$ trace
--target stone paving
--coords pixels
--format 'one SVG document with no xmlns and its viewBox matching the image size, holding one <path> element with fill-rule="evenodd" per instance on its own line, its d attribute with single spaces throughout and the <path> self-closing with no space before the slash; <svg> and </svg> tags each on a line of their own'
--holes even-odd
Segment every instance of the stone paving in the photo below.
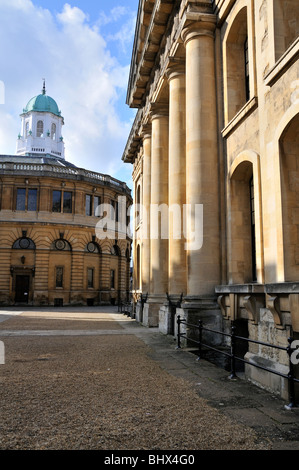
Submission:
<svg viewBox="0 0 299 470">
<path fill-rule="evenodd" d="M 83 448 L 146 449 L 158 448 L 187 449 L 255 449 L 255 443 L 261 443 L 261 449 L 299 450 L 299 409 L 286 410 L 282 399 L 240 378 L 233 380 L 228 378 L 228 372 L 204 360 L 197 361 L 196 355 L 185 349 L 177 350 L 175 339 L 171 336 L 162 335 L 157 328 L 146 328 L 117 311 L 116 307 L 100 308 L 68 308 L 59 309 L 50 308 L 42 310 L 35 308 L 0 310 L 0 339 L 5 345 L 5 364 L 0 366 L 0 376 L 3 392 L 2 414 L 9 430 L 3 424 L 0 428 L 0 449 L 46 448 L 55 449 L 60 445 Z M 94 379 L 90 386 L 90 392 L 94 395 L 93 385 L 101 389 L 102 396 L 109 397 L 109 387 L 114 390 L 117 384 L 107 378 L 108 365 L 115 369 L 114 379 L 122 382 L 122 394 L 126 397 L 125 406 L 118 396 L 117 403 L 128 408 L 117 411 L 113 405 L 113 420 L 103 415 L 103 421 L 91 430 L 88 426 L 75 444 L 66 443 L 61 437 L 54 438 L 50 429 L 43 430 L 43 423 L 31 422 L 26 432 L 22 430 L 20 420 L 16 423 L 9 418 L 15 405 L 22 416 L 17 400 L 21 397 L 27 421 L 34 409 L 23 388 L 34 386 L 41 387 L 37 374 L 52 382 L 65 377 L 65 393 L 70 393 L 75 384 L 69 382 L 70 375 L 78 376 L 86 388 L 84 400 L 89 391 L 84 377 L 84 363 L 74 370 L 74 362 L 70 363 L 71 356 L 75 351 L 79 359 L 80 348 L 90 354 L 93 344 L 100 345 L 97 352 L 102 359 L 101 369 L 97 362 L 91 362 L 88 367 L 94 367 L 94 371 L 88 370 Z M 181 431 L 185 437 L 174 438 L 175 431 L 171 432 L 174 419 L 173 412 L 182 417 L 191 412 L 189 419 L 195 418 L 189 403 L 191 390 L 199 410 L 207 410 L 209 421 L 214 417 L 217 428 L 217 444 L 212 434 L 208 442 L 195 437 L 204 428 L 209 435 L 209 425 L 199 418 L 195 427 L 187 422 L 181 422 Z M 68 416 L 76 422 L 76 412 L 69 403 L 70 411 L 64 410 L 64 434 L 72 431 L 66 431 Z M 155 440 L 151 434 L 148 422 L 144 423 L 144 410 L 148 406 L 146 421 L 151 418 L 156 434 Z M 65 369 L 59 360 L 62 341 L 69 356 L 65 358 Z M 149 403 L 157 388 L 161 390 L 154 405 Z M 37 373 L 32 381 L 25 374 L 37 367 Z M 95 377 L 105 377 L 105 394 L 102 388 L 104 382 L 94 382 Z M 18 382 L 7 384 L 14 381 L 10 368 L 13 364 Z M 93 397 L 90 403 L 98 415 L 97 400 Z M 49 345 L 49 353 L 40 350 L 40 344 Z M 53 415 L 57 417 L 56 404 L 51 404 Z M 43 415 L 44 410 L 36 400 L 35 405 Z M 168 409 L 170 399 L 176 399 L 175 405 Z M 183 396 L 179 407 L 177 395 L 180 391 Z M 55 381 L 56 390 L 59 397 L 59 387 Z M 176 390 L 168 393 L 173 384 Z M 139 402 L 131 398 L 139 395 Z M 251 440 L 250 430 L 256 435 Z M 105 422 L 105 431 L 99 431 Z M 240 439 L 235 438 L 239 428 Z M 117 432 L 113 426 L 118 422 Z M 148 371 L 155 375 L 149 377 Z M 127 429 L 125 438 L 123 429 Z M 197 401 L 194 396 L 204 401 Z M 74 425 L 73 434 L 77 432 Z M 34 360 L 35 353 L 38 361 Z M 126 439 L 125 446 L 122 439 Z"/>
</svg>

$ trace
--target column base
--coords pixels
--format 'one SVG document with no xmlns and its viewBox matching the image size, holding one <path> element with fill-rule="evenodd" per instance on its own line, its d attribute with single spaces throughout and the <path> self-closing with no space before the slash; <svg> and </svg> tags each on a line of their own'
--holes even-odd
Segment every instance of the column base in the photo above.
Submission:
<svg viewBox="0 0 299 470">
<path fill-rule="evenodd" d="M 285 400 L 289 400 L 288 387 L 288 380 L 276 374 L 271 373 L 257 367 L 245 364 L 245 378 L 256 385 L 278 395 Z M 285 365 L 281 364 L 274 360 L 263 358 L 257 354 L 247 352 L 244 358 L 248 361 L 254 364 L 268 368 L 277 372 L 281 374 L 287 375 L 289 371 L 289 367 Z"/>
<path fill-rule="evenodd" d="M 139 300 L 136 304 L 135 318 L 137 322 L 142 323 L 143 323 L 143 307 L 141 302 Z"/>
<path fill-rule="evenodd" d="M 189 296 L 184 298 L 180 308 L 176 308 L 175 322 L 174 325 L 175 330 L 174 332 L 177 337 L 177 316 L 180 315 L 181 319 L 185 319 L 188 324 L 197 326 L 199 320 L 203 320 L 203 326 L 213 330 L 221 332 L 223 330 L 222 325 L 222 314 L 215 297 L 207 296 Z M 218 346 L 223 343 L 223 339 L 222 335 L 203 331 L 202 337 L 202 341 L 212 346 Z M 198 342 L 198 328 L 190 326 L 186 327 L 181 324 L 181 330 L 182 334 L 188 327 L 188 337 Z M 181 343 L 186 346 L 194 346 L 194 342 L 188 340 L 184 338 Z"/>
<path fill-rule="evenodd" d="M 160 308 L 164 306 L 165 300 L 165 296 L 157 296 L 149 295 L 147 301 L 144 305 L 143 312 L 143 316 L 142 323 L 144 326 L 153 327 L 158 327 L 159 325 L 159 312 Z"/>
<path fill-rule="evenodd" d="M 175 335 L 175 331 L 176 311 L 180 306 L 182 300 L 180 295 L 171 295 L 168 300 L 164 302 L 164 305 L 160 307 L 159 312 L 159 329 L 161 333 L 169 335 Z"/>
</svg>

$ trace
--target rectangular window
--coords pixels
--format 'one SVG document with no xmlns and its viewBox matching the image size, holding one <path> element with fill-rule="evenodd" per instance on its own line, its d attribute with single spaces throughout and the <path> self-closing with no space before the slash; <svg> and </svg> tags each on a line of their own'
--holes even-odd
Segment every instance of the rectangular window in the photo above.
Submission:
<svg viewBox="0 0 299 470">
<path fill-rule="evenodd" d="M 111 220 L 115 220 L 117 223 L 119 219 L 119 211 L 118 202 L 111 200 Z"/>
<path fill-rule="evenodd" d="M 91 216 L 92 214 L 92 196 L 90 195 L 86 195 L 85 206 L 85 213 L 87 216 Z"/>
<path fill-rule="evenodd" d="M 28 211 L 37 211 L 37 189 L 29 189 L 28 192 Z"/>
<path fill-rule="evenodd" d="M 111 270 L 110 273 L 110 285 L 111 289 L 114 289 L 115 287 L 115 270 Z"/>
<path fill-rule="evenodd" d="M 99 196 L 95 196 L 94 199 L 94 214 L 96 217 L 100 217 L 101 216 L 100 211 L 101 199 Z"/>
<path fill-rule="evenodd" d="M 63 267 L 56 267 L 56 288 L 62 288 L 63 286 Z"/>
<path fill-rule="evenodd" d="M 63 199 L 63 212 L 66 213 L 72 213 L 72 192 L 64 192 Z"/>
<path fill-rule="evenodd" d="M 115 221 L 118 222 L 119 220 L 119 206 L 118 202 L 115 202 Z"/>
<path fill-rule="evenodd" d="M 247 102 L 250 98 L 250 81 L 249 62 L 248 43 L 248 38 L 246 38 L 244 45 L 244 51 L 245 71 L 245 86 L 246 100 Z"/>
<path fill-rule="evenodd" d="M 252 273 L 252 278 L 253 282 L 257 281 L 256 257 L 256 253 L 255 232 L 255 219 L 254 198 L 254 187 L 253 176 L 250 180 L 250 199 L 251 221 L 251 243 Z"/>
<path fill-rule="evenodd" d="M 38 191 L 39 190 L 35 189 L 17 188 L 16 205 L 16 210 L 21 211 L 36 211 L 37 209 L 37 199 Z"/>
<path fill-rule="evenodd" d="M 87 271 L 87 281 L 88 279 L 87 285 L 88 283 L 88 288 L 93 288 L 94 286 L 94 269 L 92 268 L 88 268 Z"/>
<path fill-rule="evenodd" d="M 72 213 L 72 192 L 68 192 L 66 191 L 64 192 L 56 190 L 53 190 L 52 197 L 52 212 Z"/>
<path fill-rule="evenodd" d="M 25 211 L 26 209 L 26 189 L 20 188 L 18 188 L 17 191 L 16 210 L 19 211 Z"/>
<path fill-rule="evenodd" d="M 60 191 L 55 190 L 53 191 L 52 202 L 52 211 L 55 212 L 61 212 L 61 204 L 62 192 Z"/>
</svg>

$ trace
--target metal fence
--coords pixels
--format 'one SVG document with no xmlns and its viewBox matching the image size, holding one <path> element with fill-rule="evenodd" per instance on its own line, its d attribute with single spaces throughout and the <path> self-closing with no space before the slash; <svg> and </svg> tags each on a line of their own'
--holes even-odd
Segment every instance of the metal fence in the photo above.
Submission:
<svg viewBox="0 0 299 470">
<path fill-rule="evenodd" d="M 132 314 L 132 308 L 133 310 L 132 302 L 126 302 L 120 301 L 118 304 L 118 312 L 125 314 L 123 315 L 131 316 Z"/>
<path fill-rule="evenodd" d="M 279 376 L 288 380 L 288 385 L 289 403 L 285 408 L 290 409 L 296 406 L 295 391 L 295 383 L 299 383 L 299 379 L 295 378 L 294 365 L 292 355 L 297 348 L 293 346 L 294 338 L 288 338 L 288 346 L 286 347 L 271 344 L 236 335 L 236 326 L 231 324 L 231 333 L 220 332 L 203 326 L 202 320 L 199 320 L 197 325 L 189 323 L 178 315 L 177 320 L 177 348 L 181 349 L 181 338 L 185 338 L 189 341 L 198 345 L 198 358 L 200 359 L 202 356 L 203 347 L 224 355 L 230 358 L 230 378 L 236 378 L 236 361 L 240 361 L 245 364 L 253 366 Z M 289 365 L 289 373 L 285 374 L 249 361 L 236 355 L 236 341 L 240 341 L 239 340 L 283 351 L 288 355 Z M 202 341 L 202 337 L 203 331 L 204 331 L 230 338 L 230 352 L 223 351 Z M 198 338 L 196 339 L 187 336 L 187 332 L 182 332 L 181 329 L 182 324 L 198 331 Z"/>
</svg>

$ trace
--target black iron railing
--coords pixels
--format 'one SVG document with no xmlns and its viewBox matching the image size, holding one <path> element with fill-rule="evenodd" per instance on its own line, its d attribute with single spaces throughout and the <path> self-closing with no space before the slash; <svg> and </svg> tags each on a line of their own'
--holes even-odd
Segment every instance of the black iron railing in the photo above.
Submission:
<svg viewBox="0 0 299 470">
<path fill-rule="evenodd" d="M 125 314 L 123 315 L 131 316 L 132 312 L 132 304 L 133 303 L 129 302 L 120 301 L 118 304 L 118 312 Z"/>
<path fill-rule="evenodd" d="M 288 346 L 286 347 L 271 344 L 236 335 L 236 328 L 232 323 L 231 328 L 231 333 L 222 332 L 209 328 L 203 326 L 202 320 L 199 320 L 197 325 L 189 323 L 178 315 L 177 320 L 177 348 L 181 349 L 181 338 L 185 338 L 189 341 L 198 345 L 198 359 L 202 358 L 203 347 L 224 355 L 230 358 L 230 378 L 236 378 L 236 361 L 240 361 L 245 364 L 259 368 L 279 376 L 288 380 L 289 403 L 286 408 L 290 409 L 296 406 L 295 393 L 295 383 L 299 383 L 299 379 L 295 378 L 293 353 L 297 349 L 294 345 L 294 338 L 288 338 Z M 289 363 L 289 370 L 288 375 L 249 361 L 236 355 L 236 340 L 244 341 L 255 344 L 272 348 L 278 350 L 284 351 L 288 355 Z M 202 337 L 203 331 L 204 331 L 230 338 L 230 352 L 224 351 L 202 341 Z M 181 332 L 181 326 L 182 324 L 198 331 L 197 339 L 193 338 L 187 336 L 187 332 Z"/>
</svg>

